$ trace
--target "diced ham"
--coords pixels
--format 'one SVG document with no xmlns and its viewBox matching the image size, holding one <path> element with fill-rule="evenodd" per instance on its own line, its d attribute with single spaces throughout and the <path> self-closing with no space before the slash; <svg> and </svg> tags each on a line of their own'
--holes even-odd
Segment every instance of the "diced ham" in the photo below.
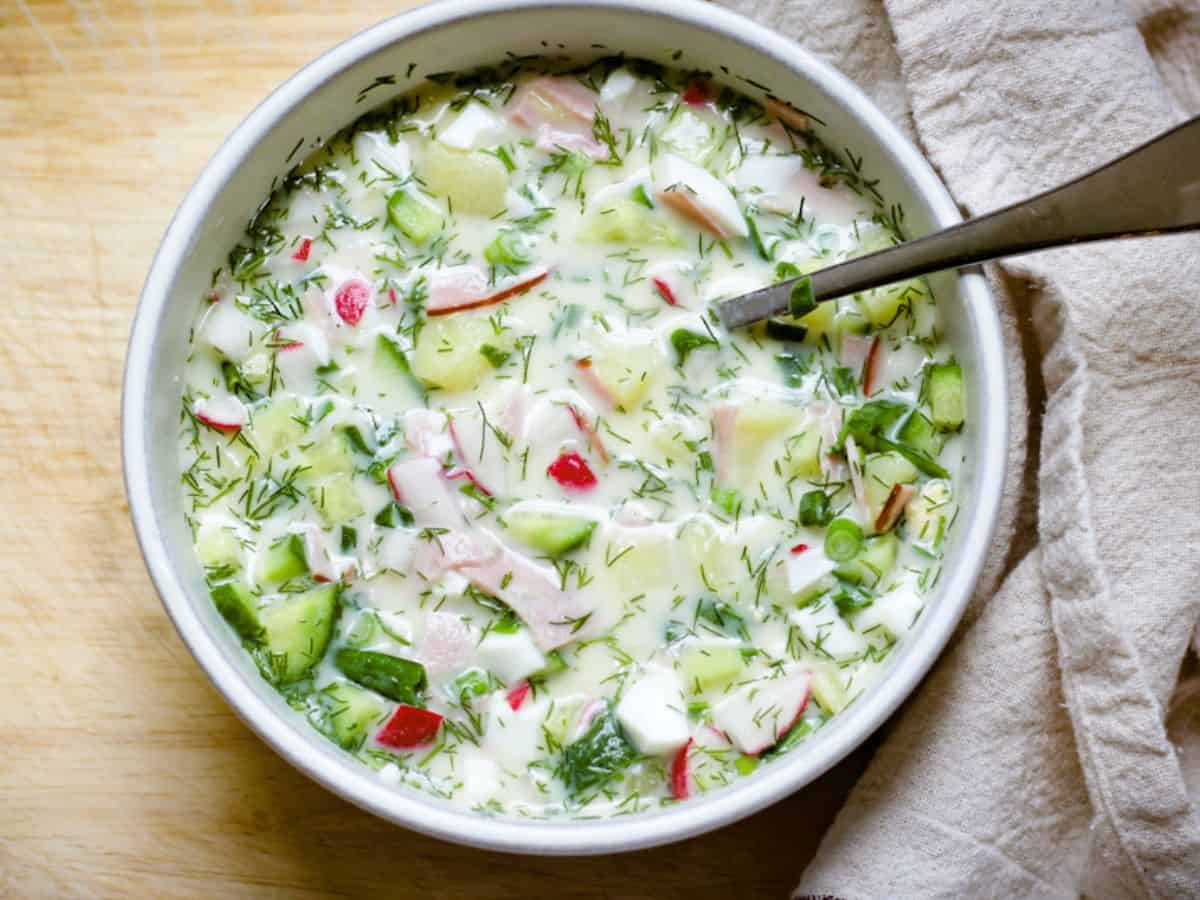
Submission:
<svg viewBox="0 0 1200 900">
<path fill-rule="evenodd" d="M 546 76 L 532 81 L 517 91 L 509 105 L 508 117 L 513 124 L 535 133 L 537 147 L 545 152 L 552 152 L 556 149 L 579 150 L 595 158 L 606 156 L 609 149 L 596 139 L 593 133 L 597 96 L 577 80 L 563 76 Z"/>
<path fill-rule="evenodd" d="M 392 464 L 386 472 L 394 497 L 411 511 L 418 525 L 424 528 L 431 527 L 453 529 L 461 528 L 465 522 L 458 495 L 441 476 L 442 468 L 439 462 L 426 456 L 403 460 Z"/>
<path fill-rule="evenodd" d="M 498 598 L 511 608 L 530 630 L 536 644 L 544 653 L 585 636 L 584 628 L 593 612 L 578 593 L 563 590 L 553 572 L 517 552 L 503 548 L 492 560 L 478 565 L 462 564 L 455 568 L 482 591 Z"/>
<path fill-rule="evenodd" d="M 678 156 L 666 154 L 655 163 L 655 182 L 659 200 L 685 218 L 706 229 L 722 240 L 736 235 L 744 238 L 748 233 L 748 228 L 737 202 L 730 190 L 718 179 L 706 170 Z"/>
<path fill-rule="evenodd" d="M 763 99 L 763 108 L 769 116 L 780 121 L 793 130 L 803 132 L 810 130 L 811 126 L 808 116 L 783 101 L 768 96 Z"/>
<path fill-rule="evenodd" d="M 500 553 L 500 546 L 495 542 L 484 543 L 468 532 L 450 532 L 445 534 L 420 540 L 413 556 L 413 568 L 424 578 L 430 581 L 440 580 L 447 572 L 458 572 L 459 569 L 486 565 L 497 558 Z"/>
<path fill-rule="evenodd" d="M 603 403 L 610 410 L 615 408 L 616 401 L 609 389 L 596 372 L 591 357 L 586 357 L 576 361 L 575 367 L 581 381 L 595 397 Z"/>
<path fill-rule="evenodd" d="M 193 413 L 198 420 L 210 428 L 227 433 L 237 432 L 249 422 L 248 412 L 244 404 L 236 397 L 231 394 L 216 398 L 197 399 L 193 407 Z"/>
<path fill-rule="evenodd" d="M 727 484 L 734 471 L 736 434 L 737 407 L 729 404 L 720 404 L 713 409 L 713 419 L 716 481 L 720 484 Z"/>
<path fill-rule="evenodd" d="M 877 334 L 872 341 L 866 357 L 863 369 L 863 390 L 864 396 L 869 397 L 880 387 L 885 366 L 884 357 L 884 350 L 881 339 Z"/>
<path fill-rule="evenodd" d="M 882 533 L 891 529 L 898 521 L 908 503 L 917 492 L 911 484 L 898 484 L 894 484 L 890 493 L 874 523 L 874 528 L 877 533 Z"/>
<path fill-rule="evenodd" d="M 768 749 L 787 733 L 803 713 L 809 699 L 811 672 L 794 665 L 786 668 L 779 677 L 755 681 L 741 688 L 713 707 L 713 722 L 740 751 L 748 755 L 757 755 Z"/>
<path fill-rule="evenodd" d="M 446 674 L 465 668 L 473 658 L 476 640 L 469 625 L 457 614 L 445 612 L 431 612 L 426 617 L 423 634 L 418 646 L 418 658 L 430 675 Z"/>
<path fill-rule="evenodd" d="M 429 277 L 429 298 L 426 305 L 427 316 L 438 316 L 493 305 L 511 297 L 525 293 L 547 278 L 549 270 L 544 267 L 535 267 L 491 286 L 482 269 L 469 265 L 451 267 L 435 270 Z"/>
</svg>

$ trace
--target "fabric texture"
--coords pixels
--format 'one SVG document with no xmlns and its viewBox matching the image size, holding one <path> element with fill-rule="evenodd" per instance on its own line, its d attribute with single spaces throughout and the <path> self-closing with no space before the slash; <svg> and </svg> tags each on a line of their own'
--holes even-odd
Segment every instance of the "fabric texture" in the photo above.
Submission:
<svg viewBox="0 0 1200 900">
<path fill-rule="evenodd" d="M 891 724 L 883 743 L 801 879 L 796 896 L 829 896 L 853 900 L 917 897 L 1156 898 L 1200 897 L 1200 681 L 1187 677 L 1189 644 L 1200 643 L 1200 486 L 1192 459 L 1200 429 L 1200 236 L 1190 235 L 1071 248 L 1011 259 L 988 268 L 1004 327 L 1013 400 L 1009 464 L 1001 522 L 985 574 L 949 650 Z M 918 143 L 968 215 L 983 213 L 1071 179 L 1200 111 L 1200 0 L 1146 0 L 1058 3 L 1027 0 L 720 0 L 725 5 L 778 29 L 847 73 Z"/>
</svg>

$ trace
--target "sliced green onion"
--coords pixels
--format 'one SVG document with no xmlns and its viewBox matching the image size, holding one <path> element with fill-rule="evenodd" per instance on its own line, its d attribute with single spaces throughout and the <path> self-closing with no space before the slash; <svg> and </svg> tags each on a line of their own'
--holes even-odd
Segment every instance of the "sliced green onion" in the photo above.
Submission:
<svg viewBox="0 0 1200 900">
<path fill-rule="evenodd" d="M 851 561 L 860 551 L 864 543 L 864 537 L 861 527 L 852 520 L 845 518 L 837 518 L 830 523 L 825 537 L 824 548 L 826 555 L 832 560 L 839 563 Z"/>
</svg>

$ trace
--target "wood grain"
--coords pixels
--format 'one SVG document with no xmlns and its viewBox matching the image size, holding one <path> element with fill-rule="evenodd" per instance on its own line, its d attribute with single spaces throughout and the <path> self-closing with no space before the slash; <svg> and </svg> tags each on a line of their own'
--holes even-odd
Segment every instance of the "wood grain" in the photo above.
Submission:
<svg viewBox="0 0 1200 900">
<path fill-rule="evenodd" d="M 322 50 L 407 5 L 376 2 L 248 2 L 244 0 L 10 0 L 0 5 L 0 446 L 0 726 L 0 895 L 16 897 L 341 897 L 716 898 L 785 896 L 866 756 L 861 752 L 819 783 L 743 823 L 679 845 L 616 858 L 526 859 L 468 850 L 416 835 L 371 818 L 308 781 L 257 740 L 230 712 L 179 642 L 148 581 L 128 523 L 119 462 L 119 393 L 126 336 L 142 280 L 169 216 L 218 143 L 269 90 Z"/>
</svg>

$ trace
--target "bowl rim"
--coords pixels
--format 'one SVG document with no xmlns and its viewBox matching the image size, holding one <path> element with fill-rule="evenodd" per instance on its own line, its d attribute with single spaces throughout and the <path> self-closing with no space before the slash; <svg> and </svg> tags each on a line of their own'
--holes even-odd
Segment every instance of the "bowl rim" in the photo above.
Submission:
<svg viewBox="0 0 1200 900">
<path fill-rule="evenodd" d="M 152 496 L 149 411 L 150 374 L 159 321 L 192 242 L 217 197 L 253 148 L 324 82 L 389 45 L 468 18 L 554 9 L 624 11 L 678 20 L 769 57 L 817 84 L 843 109 L 873 134 L 931 211 L 934 221 L 943 227 L 962 221 L 957 205 L 922 154 L 852 81 L 790 40 L 737 14 L 700 0 L 445 0 L 398 14 L 360 32 L 315 59 L 273 91 L 223 142 L 177 209 L 154 258 L 138 303 L 129 341 L 122 393 L 122 457 L 127 496 L 138 543 L 163 605 L 190 652 L 238 716 L 285 760 L 332 792 L 383 819 L 447 841 L 499 851 L 543 855 L 584 855 L 648 848 L 709 832 L 771 805 L 819 777 L 856 748 L 899 707 L 938 658 L 962 616 L 984 562 L 998 516 L 1006 455 L 1008 394 L 999 318 L 983 276 L 976 271 L 959 274 L 959 294 L 973 323 L 977 369 L 986 393 L 978 424 L 977 489 L 955 567 L 947 570 L 941 598 L 928 621 L 883 680 L 855 705 L 848 726 L 830 733 L 809 752 L 774 764 L 768 772 L 689 803 L 656 812 L 597 821 L 527 822 L 485 817 L 382 784 L 374 773 L 321 752 L 311 739 L 275 713 L 227 659 L 199 615 L 169 557 Z"/>
</svg>

